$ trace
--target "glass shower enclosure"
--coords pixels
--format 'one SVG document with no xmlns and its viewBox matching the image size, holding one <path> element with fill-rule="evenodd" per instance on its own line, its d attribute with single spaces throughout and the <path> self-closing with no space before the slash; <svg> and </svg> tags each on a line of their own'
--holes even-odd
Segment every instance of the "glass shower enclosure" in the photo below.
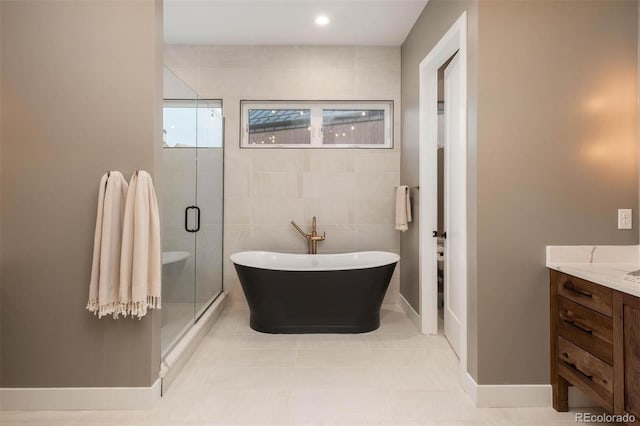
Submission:
<svg viewBox="0 0 640 426">
<path fill-rule="evenodd" d="M 182 337 L 222 292 L 223 189 L 223 120 L 221 100 L 205 99 L 165 66 L 164 73 L 163 138 L 162 161 L 162 189 L 161 193 L 162 213 L 162 310 L 161 345 L 163 359 Z"/>
</svg>

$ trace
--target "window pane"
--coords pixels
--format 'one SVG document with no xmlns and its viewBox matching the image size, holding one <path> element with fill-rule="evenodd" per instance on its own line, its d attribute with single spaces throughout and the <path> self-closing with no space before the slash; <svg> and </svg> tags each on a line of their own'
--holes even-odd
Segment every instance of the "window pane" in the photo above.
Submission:
<svg viewBox="0 0 640 426">
<path fill-rule="evenodd" d="M 384 110 L 356 110 L 334 109 L 323 109 L 323 145 L 341 144 L 378 145 L 384 145 L 385 141 L 385 133 Z"/>
<path fill-rule="evenodd" d="M 196 101 L 194 100 L 192 105 L 188 105 L 185 101 L 184 106 L 165 106 L 163 110 L 163 120 L 164 130 L 163 145 L 166 147 L 196 147 L 196 142 L 197 114 Z"/>
<path fill-rule="evenodd" d="M 163 146 L 171 148 L 192 147 L 222 147 L 222 109 L 218 100 L 193 100 L 165 100 L 163 111 L 163 125 L 164 129 Z"/>
<path fill-rule="evenodd" d="M 197 144 L 198 148 L 207 147 L 222 147 L 223 133 L 223 124 L 222 109 L 219 101 L 198 100 L 198 112 L 197 125 L 198 129 Z"/>
<path fill-rule="evenodd" d="M 248 121 L 249 145 L 272 144 L 290 145 L 293 144 L 311 144 L 311 109 L 248 109 Z"/>
</svg>

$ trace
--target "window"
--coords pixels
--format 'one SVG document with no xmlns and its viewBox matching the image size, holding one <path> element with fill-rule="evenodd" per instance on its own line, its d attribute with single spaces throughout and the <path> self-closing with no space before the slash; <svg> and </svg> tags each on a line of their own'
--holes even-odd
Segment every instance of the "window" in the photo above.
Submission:
<svg viewBox="0 0 640 426">
<path fill-rule="evenodd" d="M 393 101 L 341 102 L 329 102 L 313 101 L 307 102 L 241 101 L 242 124 L 241 129 L 241 148 L 393 148 Z"/>
<path fill-rule="evenodd" d="M 223 125 L 222 110 L 222 104 L 220 100 L 187 99 L 165 99 L 163 109 L 163 146 L 167 148 L 222 147 L 222 129 Z"/>
</svg>

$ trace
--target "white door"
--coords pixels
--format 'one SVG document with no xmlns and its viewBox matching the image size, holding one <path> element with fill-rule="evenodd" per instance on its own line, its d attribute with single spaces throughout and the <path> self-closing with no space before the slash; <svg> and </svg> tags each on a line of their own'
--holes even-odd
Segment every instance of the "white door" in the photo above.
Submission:
<svg viewBox="0 0 640 426">
<path fill-rule="evenodd" d="M 446 231 L 444 265 L 444 332 L 456 354 L 460 357 L 462 321 L 464 317 L 463 312 L 466 281 L 466 175 L 466 143 L 464 118 L 464 110 L 466 106 L 461 99 L 462 81 L 463 76 L 460 65 L 459 57 L 456 55 L 445 70 L 444 79 L 445 128 L 444 159 L 444 231 Z"/>
</svg>

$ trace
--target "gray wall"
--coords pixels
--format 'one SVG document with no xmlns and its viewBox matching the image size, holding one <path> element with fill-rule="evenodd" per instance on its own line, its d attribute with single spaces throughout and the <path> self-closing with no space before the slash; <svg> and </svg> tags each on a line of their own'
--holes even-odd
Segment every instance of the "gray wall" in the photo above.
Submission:
<svg viewBox="0 0 640 426">
<path fill-rule="evenodd" d="M 327 232 L 327 240 L 319 243 L 318 251 L 322 253 L 364 250 L 385 250 L 400 252 L 400 233 L 394 230 L 394 187 L 400 183 L 400 47 L 310 46 L 188 46 L 170 45 L 165 50 L 165 64 L 204 98 L 223 99 L 223 111 L 225 118 L 225 140 L 224 291 L 229 293 L 231 304 L 246 304 L 235 270 L 227 257 L 234 252 L 245 250 L 267 250 L 297 252 L 306 252 L 306 243 L 289 223 L 292 219 L 309 230 L 313 215 L 317 216 L 319 232 Z M 240 149 L 240 100 L 394 100 L 394 149 Z M 399 270 L 392 279 L 385 302 L 396 304 L 399 292 Z"/>
<path fill-rule="evenodd" d="M 638 204 L 637 129 L 637 1 L 631 1 L 481 2 L 479 14 L 478 106 L 478 383 L 548 383 L 548 294 L 544 247 L 548 244 L 637 244 L 637 230 L 617 231 L 617 208 L 635 208 Z M 638 224 L 636 208 L 633 223 Z"/>
<path fill-rule="evenodd" d="M 99 178 L 107 169 L 120 170 L 128 177 L 135 169 L 145 169 L 154 174 L 161 144 L 162 3 L 151 1 L 129 2 L 2 2 L 1 48 L 2 132 L 1 185 L 2 205 L 1 278 L 2 282 L 1 353 L 2 387 L 133 386 L 150 386 L 159 374 L 159 315 L 154 312 L 142 320 L 99 320 L 86 310 Z"/>
<path fill-rule="evenodd" d="M 482 1 L 467 4 L 470 14 L 470 131 L 469 136 L 470 186 L 469 349 L 469 371 L 479 384 L 548 384 L 548 275 L 544 265 L 544 247 L 548 244 L 637 244 L 638 231 L 617 231 L 616 209 L 638 206 L 637 125 L 637 2 L 633 1 L 537 2 Z M 465 7 L 465 3 L 431 0 L 403 46 L 403 176 L 417 179 L 417 122 L 418 64 Z M 417 304 L 417 275 L 406 272 L 412 257 L 417 272 L 416 239 L 410 236 L 402 241 L 403 266 L 401 292 Z"/>
<path fill-rule="evenodd" d="M 468 139 L 469 143 L 468 162 L 470 168 L 468 181 L 469 235 L 469 286 L 468 290 L 469 304 L 468 369 L 475 378 L 476 368 L 476 354 L 475 273 L 475 183 L 476 120 L 477 26 L 477 2 L 473 0 L 466 1 L 430 0 L 402 46 L 402 119 L 403 149 L 401 163 L 401 179 L 404 184 L 416 185 L 419 180 L 419 78 L 418 65 L 466 9 L 468 22 L 468 118 L 469 126 Z M 401 237 L 401 275 L 400 292 L 416 311 L 419 312 L 419 225 L 420 191 L 413 191 L 413 224 Z"/>
</svg>

